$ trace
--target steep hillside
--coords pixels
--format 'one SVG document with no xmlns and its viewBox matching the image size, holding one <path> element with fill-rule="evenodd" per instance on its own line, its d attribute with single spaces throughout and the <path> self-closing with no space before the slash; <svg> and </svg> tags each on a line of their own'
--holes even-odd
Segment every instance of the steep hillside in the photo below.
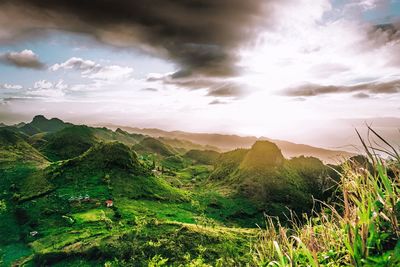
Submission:
<svg viewBox="0 0 400 267">
<path fill-rule="evenodd" d="M 17 163 L 23 163 L 42 164 L 47 162 L 46 158 L 38 151 L 33 147 L 24 139 L 25 137 L 21 134 L 6 128 L 0 128 L 0 166 L 4 166 L 8 164 Z"/>
<path fill-rule="evenodd" d="M 127 146 L 118 142 L 111 142 L 97 144 L 80 156 L 55 166 L 50 171 L 50 180 L 64 189 L 68 187 L 74 192 L 79 192 L 83 194 L 90 192 L 91 195 L 104 198 L 111 197 L 146 198 L 165 199 L 180 199 L 182 196 L 178 190 L 174 189 L 160 179 L 152 175 L 148 169 L 139 162 L 136 153 Z"/>
<path fill-rule="evenodd" d="M 63 122 L 63 121 L 57 118 L 48 119 L 46 118 L 42 115 L 36 115 L 31 122 L 26 124 L 19 128 L 20 130 L 21 131 L 29 135 L 38 134 L 36 133 L 43 132 L 55 132 L 61 130 L 66 127 L 70 126 L 73 124 Z"/>
<path fill-rule="evenodd" d="M 103 141 L 107 142 L 112 141 L 117 141 L 129 146 L 131 146 L 138 143 L 139 142 L 144 139 L 144 136 L 140 134 L 132 134 L 127 132 L 120 129 L 115 129 L 117 130 L 113 131 L 107 128 L 103 127 L 104 128 L 91 128 L 94 135 L 97 139 Z"/>
<path fill-rule="evenodd" d="M 210 176 L 211 180 L 216 180 L 225 181 L 231 177 L 236 172 L 237 172 L 241 162 L 242 162 L 249 150 L 247 149 L 237 149 L 232 151 L 226 152 L 221 154 L 216 161 L 214 170 L 211 174 Z"/>
<path fill-rule="evenodd" d="M 319 159 L 302 157 L 289 160 L 285 159 L 277 145 L 268 141 L 258 141 L 248 150 L 236 150 L 221 154 L 216 163 L 214 171 L 210 174 L 210 181 L 220 184 L 229 186 L 235 189 L 239 195 L 245 196 L 251 199 L 270 214 L 279 215 L 287 211 L 286 206 L 298 212 L 303 212 L 308 210 L 312 204 L 312 196 L 317 198 L 324 197 L 322 193 L 324 189 L 328 188 L 329 170 Z"/>
<path fill-rule="evenodd" d="M 186 153 L 185 154 L 184 156 L 192 160 L 196 163 L 198 164 L 213 165 L 216 161 L 220 154 L 218 152 L 210 150 L 191 150 Z"/>
<path fill-rule="evenodd" d="M 282 166 L 283 162 L 284 162 L 284 158 L 280 150 L 277 145 L 268 141 L 257 141 L 251 148 L 242 161 L 239 166 L 240 170 L 245 171 L 261 171 L 267 169 L 271 169 L 276 168 Z"/>
<path fill-rule="evenodd" d="M 159 137 L 159 140 L 164 143 L 171 146 L 172 147 L 181 152 L 186 152 L 190 150 L 208 150 L 219 151 L 219 148 L 212 146 L 206 145 L 202 145 L 183 139 L 171 138 L 163 137 Z"/>
<path fill-rule="evenodd" d="M 43 137 L 47 140 L 47 143 L 40 143 L 36 142 L 37 145 L 43 145 L 39 149 L 44 154 L 53 161 L 69 159 L 80 155 L 98 142 L 94 135 L 92 129 L 86 126 L 70 126 L 63 129 L 57 132 L 49 134 Z"/>
<path fill-rule="evenodd" d="M 139 153 L 154 153 L 165 157 L 172 156 L 176 153 L 173 148 L 168 145 L 167 145 L 156 139 L 151 137 L 147 137 L 138 143 L 138 144 L 134 145 L 134 150 L 138 152 Z"/>
</svg>

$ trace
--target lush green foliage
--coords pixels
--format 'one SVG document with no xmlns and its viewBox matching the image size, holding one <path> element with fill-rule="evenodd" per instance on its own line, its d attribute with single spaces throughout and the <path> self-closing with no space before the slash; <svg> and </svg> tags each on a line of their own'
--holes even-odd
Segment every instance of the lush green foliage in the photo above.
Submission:
<svg viewBox="0 0 400 267">
<path fill-rule="evenodd" d="M 59 131 L 48 135 L 44 137 L 47 142 L 39 148 L 45 156 L 54 161 L 68 159 L 79 156 L 80 155 L 94 145 L 97 141 L 93 134 L 91 129 L 86 126 L 70 126 Z"/>
<path fill-rule="evenodd" d="M 134 150 L 140 152 L 154 153 L 158 154 L 162 156 L 173 156 L 174 152 L 173 148 L 169 146 L 154 138 L 148 137 L 146 137 L 140 142 L 134 146 Z"/>
<path fill-rule="evenodd" d="M 293 217 L 291 228 L 284 227 L 278 222 L 269 217 L 267 230 L 261 232 L 260 238 L 255 246 L 254 257 L 256 265 L 267 266 L 400 266 L 400 230 L 399 226 L 400 214 L 400 182 L 399 175 L 400 159 L 395 151 L 393 160 L 385 160 L 373 153 L 365 146 L 370 157 L 371 164 L 364 160 L 360 161 L 360 157 L 348 162 L 341 167 L 342 171 L 338 189 L 342 195 L 334 204 L 321 203 L 325 208 L 320 212 L 316 212 L 310 217 L 306 217 L 305 223 L 300 223 Z"/>
<path fill-rule="evenodd" d="M 313 203 L 313 197 L 323 198 L 327 197 L 322 192 L 332 186 L 328 181 L 331 174 L 328 167 L 323 164 L 320 160 L 313 158 L 300 157 L 289 160 L 284 159 L 280 150 L 275 144 L 267 141 L 257 141 L 250 150 L 240 149 L 221 154 L 215 165 L 215 169 L 210 176 L 210 180 L 216 184 L 228 186 L 236 190 L 238 194 L 253 200 L 260 208 L 266 210 L 268 214 L 280 216 L 284 218 L 284 214 L 289 212 L 288 208 L 298 213 L 307 212 L 311 210 Z"/>
<path fill-rule="evenodd" d="M 29 135 L 33 135 L 42 132 L 55 132 L 61 130 L 66 127 L 71 125 L 70 123 L 66 123 L 57 118 L 53 118 L 49 120 L 42 115 L 38 115 L 33 118 L 32 122 L 29 123 L 24 125 L 20 128 L 21 131 Z"/>
<path fill-rule="evenodd" d="M 269 233 L 258 228 L 266 228 L 264 213 L 280 215 L 288 211 L 287 207 L 300 211 L 306 211 L 312 207 L 312 196 L 327 198 L 321 192 L 324 188 L 332 186 L 328 178 L 331 174 L 328 167 L 317 159 L 301 157 L 289 160 L 285 159 L 275 144 L 266 141 L 258 142 L 250 149 L 239 149 L 224 153 L 206 150 L 204 146 L 177 139 L 153 138 L 123 131 L 72 125 L 56 119 L 49 120 L 38 115 L 32 122 L 23 126 L 0 128 L 0 229 L 4 229 L 0 239 L 0 265 L 43 266 L 246 266 L 261 265 L 273 260 L 276 254 L 265 237 Z M 112 200 L 112 207 L 106 207 L 106 200 Z M 287 248 L 283 246 L 281 250 L 285 253 Z M 386 248 L 389 243 L 380 243 Z M 373 249 L 368 255 L 375 255 Z"/>
<path fill-rule="evenodd" d="M 218 158 L 220 154 L 218 152 L 211 150 L 190 150 L 184 155 L 188 158 L 194 161 L 198 164 L 213 165 L 216 161 Z"/>
</svg>

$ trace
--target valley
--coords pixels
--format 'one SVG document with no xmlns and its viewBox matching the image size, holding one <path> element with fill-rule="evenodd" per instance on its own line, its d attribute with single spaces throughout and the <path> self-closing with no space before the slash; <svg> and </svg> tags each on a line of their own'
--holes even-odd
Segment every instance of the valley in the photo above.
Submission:
<svg viewBox="0 0 400 267">
<path fill-rule="evenodd" d="M 278 146 L 268 140 L 258 140 L 248 149 L 241 148 L 226 152 L 186 140 L 172 139 L 128 132 L 119 128 L 114 130 L 70 124 L 57 119 L 49 119 L 37 115 L 29 124 L 0 127 L 1 158 L 0 162 L 1 198 L 2 208 L 0 224 L 2 229 L 7 229 L 0 242 L 2 263 L 6 265 L 47 266 L 96 266 L 110 264 L 141 266 L 164 261 L 175 266 L 191 264 L 208 264 L 224 266 L 239 266 L 253 262 L 252 245 L 259 234 L 259 227 L 265 227 L 265 214 L 281 217 L 288 216 L 290 210 L 300 213 L 308 213 L 313 205 L 313 198 L 326 199 L 329 195 L 332 179 L 338 179 L 331 167 L 316 158 L 302 156 L 288 159 L 283 156 Z"/>
</svg>

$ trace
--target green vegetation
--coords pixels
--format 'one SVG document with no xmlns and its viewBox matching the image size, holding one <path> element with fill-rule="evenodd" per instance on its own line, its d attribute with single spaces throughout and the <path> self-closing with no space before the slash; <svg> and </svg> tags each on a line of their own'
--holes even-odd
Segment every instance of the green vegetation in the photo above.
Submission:
<svg viewBox="0 0 400 267">
<path fill-rule="evenodd" d="M 400 158 L 396 150 L 388 153 L 392 159 L 383 159 L 375 153 L 379 150 L 370 150 L 363 142 L 371 163 L 359 157 L 346 163 L 342 167 L 338 189 L 341 195 L 334 203 L 320 203 L 324 208 L 319 212 L 314 212 L 311 217 L 306 217 L 304 222 L 300 223 L 294 216 L 289 227 L 282 226 L 279 221 L 275 221 L 272 217 L 268 218 L 268 225 L 266 230 L 261 232 L 259 240 L 255 246 L 254 256 L 255 264 L 262 266 L 400 266 L 400 231 L 399 227 L 400 211 L 400 184 L 399 176 Z M 380 136 L 370 129 L 379 138 L 387 144 Z"/>
<path fill-rule="evenodd" d="M 392 153 L 393 160 L 383 160 L 376 156 L 369 159 L 359 156 L 339 166 L 326 166 L 319 159 L 310 157 L 284 158 L 279 148 L 274 143 L 259 140 L 249 149 L 238 149 L 223 153 L 202 149 L 206 147 L 177 139 L 155 138 L 123 131 L 72 125 L 56 119 L 48 120 L 38 115 L 31 123 L 15 127 L 1 127 L 0 135 L 0 229 L 4 229 L 0 239 L 0 266 L 253 266 L 339 266 L 346 265 L 369 266 L 397 266 L 400 247 L 398 243 L 399 198 L 399 160 L 397 154 Z M 34 133 L 27 133 L 27 128 L 35 129 Z M 265 214 L 277 216 L 265 218 Z"/>
<path fill-rule="evenodd" d="M 94 145 L 97 141 L 93 134 L 91 129 L 86 126 L 70 126 L 63 129 L 57 132 L 49 134 L 43 138 L 47 140 L 47 142 L 43 146 L 39 148 L 41 152 L 50 159 L 54 161 L 68 159 L 75 157 L 80 155 Z"/>
<path fill-rule="evenodd" d="M 313 205 L 313 197 L 317 197 L 322 200 L 328 196 L 322 193 L 326 191 L 332 186 L 331 179 L 333 175 L 329 168 L 318 159 L 305 157 L 294 158 L 290 160 L 286 160 L 277 146 L 269 141 L 258 141 L 249 149 L 239 149 L 221 154 L 216 162 L 214 171 L 210 174 L 210 181 L 216 185 L 229 187 L 239 195 L 247 198 L 253 201 L 260 209 L 268 212 L 268 214 L 285 218 L 290 210 L 298 213 L 309 212 Z"/>
<path fill-rule="evenodd" d="M 154 138 L 148 137 L 146 137 L 140 142 L 134 146 L 134 150 L 138 152 L 139 153 L 153 153 L 157 154 L 161 156 L 166 156 L 164 157 L 173 156 L 174 154 L 174 149 L 171 147 Z"/>
<path fill-rule="evenodd" d="M 46 158 L 41 154 L 34 148 L 25 140 L 26 137 L 20 133 L 10 130 L 6 128 L 0 128 L 0 167 L 11 166 L 18 162 L 24 162 L 28 164 L 43 164 L 47 162 Z"/>
<path fill-rule="evenodd" d="M 184 155 L 188 158 L 194 161 L 194 163 L 208 165 L 213 165 L 216 161 L 218 158 L 220 154 L 218 152 L 210 150 L 190 150 Z"/>
<path fill-rule="evenodd" d="M 53 118 L 49 120 L 42 115 L 36 115 L 30 123 L 24 125 L 19 129 L 23 132 L 29 135 L 33 135 L 42 132 L 55 132 L 61 130 L 66 127 L 71 125 L 70 123 L 66 123 L 61 120 L 57 118 Z"/>
</svg>

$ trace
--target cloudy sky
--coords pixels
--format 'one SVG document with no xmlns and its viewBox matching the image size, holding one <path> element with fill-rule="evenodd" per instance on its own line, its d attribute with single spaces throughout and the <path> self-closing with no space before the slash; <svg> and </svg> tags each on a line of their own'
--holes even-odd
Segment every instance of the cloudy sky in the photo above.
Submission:
<svg viewBox="0 0 400 267">
<path fill-rule="evenodd" d="M 394 0 L 312 0 L 191 0 L 147 0 L 140 1 L 118 0 L 0 0 L 0 122 L 11 123 L 29 121 L 36 113 L 82 123 L 110 123 L 123 125 L 203 132 L 215 132 L 262 136 L 328 147 L 341 147 L 355 142 L 354 127 L 359 128 L 368 123 L 390 137 L 398 140 L 400 124 L 400 0 Z"/>
</svg>

